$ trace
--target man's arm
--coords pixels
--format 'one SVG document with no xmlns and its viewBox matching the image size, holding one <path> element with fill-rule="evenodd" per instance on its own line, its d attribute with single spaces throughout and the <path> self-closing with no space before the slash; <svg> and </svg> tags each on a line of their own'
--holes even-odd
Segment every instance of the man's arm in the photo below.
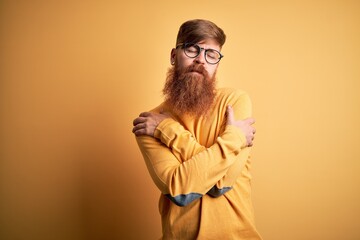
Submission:
<svg viewBox="0 0 360 240">
<path fill-rule="evenodd" d="M 154 114 L 146 113 L 148 114 L 141 114 L 149 117 L 147 123 L 148 127 L 146 127 L 147 131 L 150 129 L 149 135 L 154 129 L 154 135 L 151 135 L 161 140 L 166 146 L 170 148 L 173 154 L 182 161 L 186 161 L 198 153 L 205 150 L 206 148 L 198 143 L 189 131 L 188 131 L 179 123 L 170 118 L 164 120 L 165 116 L 158 114 Z M 241 119 L 251 116 L 251 101 L 247 94 L 240 94 L 236 93 L 235 101 L 229 102 L 234 105 L 235 113 L 228 108 L 227 121 L 227 125 L 238 125 L 247 137 L 248 145 L 252 145 L 253 134 L 256 130 L 251 126 L 252 122 L 252 119 L 236 121 L 234 116 Z M 241 173 L 249 156 L 250 148 L 242 148 L 240 152 L 236 155 L 236 159 L 232 165 L 229 168 L 225 175 L 221 177 L 211 189 L 208 194 L 214 197 L 220 196 L 231 189 L 237 178 Z M 145 121 L 145 118 L 140 121 Z M 156 125 L 159 128 L 155 129 Z"/>
<path fill-rule="evenodd" d="M 248 146 L 244 148 L 243 147 L 237 156 L 236 160 L 232 166 L 228 170 L 224 177 L 219 180 L 207 194 L 213 197 L 218 197 L 222 195 L 228 191 L 232 189 L 232 187 L 235 183 L 238 178 L 242 173 L 245 166 L 247 162 L 250 157 L 250 152 L 251 148 L 250 148 L 253 144 L 253 140 L 255 132 L 256 132 L 254 128 L 250 127 L 253 122 L 250 122 L 249 129 L 243 129 L 245 132 L 250 129 L 251 133 L 248 137 L 250 141 Z M 247 94 L 243 93 L 236 98 L 234 105 L 234 116 L 236 117 L 227 118 L 227 121 L 234 119 L 243 119 L 249 118 L 252 114 L 252 106 L 250 98 Z M 236 122 L 241 124 L 241 121 Z"/>
<path fill-rule="evenodd" d="M 134 133 L 141 137 L 137 138 L 141 150 L 152 178 L 162 192 L 179 205 L 185 205 L 194 200 L 200 197 L 211 189 L 209 193 L 213 195 L 219 194 L 218 188 L 222 186 L 231 186 L 241 172 L 243 159 L 246 154 L 241 154 L 240 160 L 238 154 L 241 148 L 250 143 L 253 137 L 252 120 L 239 121 L 235 121 L 232 111 L 228 115 L 227 126 L 214 145 L 207 149 L 199 144 L 180 124 L 173 120 L 169 119 L 164 120 L 165 116 L 155 116 L 149 113 L 144 113 L 134 121 Z M 158 137 L 165 146 L 151 137 L 145 137 L 149 136 Z M 240 130 L 240 125 L 246 125 L 245 131 Z M 159 121 L 161 123 L 155 133 L 155 129 Z M 247 132 L 248 143 L 243 132 Z M 219 193 L 224 193 L 224 187 Z M 241 161 L 239 165 L 233 163 Z"/>
<path fill-rule="evenodd" d="M 184 206 L 206 194 L 214 185 L 220 179 L 224 176 L 228 169 L 234 162 L 239 151 L 246 141 L 244 135 L 239 128 L 231 125 L 227 125 L 225 130 L 217 139 L 215 144 L 201 152 L 196 154 L 185 162 L 178 160 L 169 148 L 153 137 L 146 135 L 137 136 L 137 140 L 151 176 L 159 189 L 175 203 L 180 206 Z"/>
<path fill-rule="evenodd" d="M 181 124 L 171 119 L 165 119 L 161 124 L 155 132 L 155 136 L 170 149 L 173 154 L 182 162 L 186 161 L 190 159 L 195 155 L 207 149 L 197 142 L 190 132 L 185 129 Z M 220 196 L 226 192 L 231 189 L 237 178 L 241 173 L 246 162 L 249 156 L 250 148 L 243 146 L 239 152 L 239 153 L 234 156 L 235 160 L 233 164 L 229 167 L 224 176 L 222 176 L 210 190 L 208 194 L 214 197 Z M 245 120 L 250 126 L 251 120 Z"/>
</svg>

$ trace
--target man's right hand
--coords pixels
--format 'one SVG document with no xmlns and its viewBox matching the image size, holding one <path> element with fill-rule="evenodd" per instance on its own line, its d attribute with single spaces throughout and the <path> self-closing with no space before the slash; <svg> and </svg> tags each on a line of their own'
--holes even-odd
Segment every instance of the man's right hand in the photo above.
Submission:
<svg viewBox="0 0 360 240">
<path fill-rule="evenodd" d="M 155 128 L 156 129 L 160 122 L 169 117 L 169 116 L 163 113 L 163 112 L 158 113 L 142 112 L 133 122 L 133 126 L 134 126 L 132 131 L 136 136 L 147 135 L 153 137 L 154 137 Z"/>
<path fill-rule="evenodd" d="M 249 118 L 242 120 L 235 120 L 233 110 L 231 106 L 228 106 L 226 112 L 227 117 L 227 121 L 226 124 L 229 125 L 233 125 L 237 127 L 242 130 L 243 133 L 245 134 L 247 142 L 247 146 L 249 147 L 253 145 L 254 135 L 256 131 L 254 127 L 251 125 L 255 123 L 255 119 L 253 118 Z"/>
</svg>

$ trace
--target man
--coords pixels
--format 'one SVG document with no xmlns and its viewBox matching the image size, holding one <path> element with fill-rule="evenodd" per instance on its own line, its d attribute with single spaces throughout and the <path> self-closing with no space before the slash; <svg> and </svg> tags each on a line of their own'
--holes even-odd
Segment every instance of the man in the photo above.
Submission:
<svg viewBox="0 0 360 240">
<path fill-rule="evenodd" d="M 215 77 L 219 62 L 223 56 L 220 52 L 226 38 L 224 31 L 210 21 L 204 20 L 192 20 L 183 23 L 179 30 L 175 47 L 171 52 L 170 59 L 172 66 L 167 75 L 165 86 L 163 90 L 165 101 L 160 105 L 151 111 L 142 113 L 133 122 L 133 131 L 144 158 L 151 177 L 161 192 L 159 207 L 162 223 L 163 239 L 261 239 L 254 225 L 254 218 L 251 197 L 249 152 L 252 145 L 255 131 L 252 125 L 254 120 L 251 116 L 251 103 L 247 94 L 238 90 L 215 88 Z"/>
</svg>

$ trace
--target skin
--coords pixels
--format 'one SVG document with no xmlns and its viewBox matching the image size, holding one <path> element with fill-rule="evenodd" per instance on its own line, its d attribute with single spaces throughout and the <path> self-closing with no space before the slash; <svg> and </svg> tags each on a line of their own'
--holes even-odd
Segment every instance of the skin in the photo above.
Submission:
<svg viewBox="0 0 360 240">
<path fill-rule="evenodd" d="M 195 58 L 190 58 L 185 55 L 183 50 L 181 48 L 175 49 L 175 48 L 171 50 L 170 59 L 171 63 L 175 63 L 176 62 L 179 68 L 185 68 L 193 64 L 199 64 L 203 65 L 206 71 L 208 72 L 210 79 L 213 77 L 219 65 L 220 64 L 208 64 L 205 59 L 204 50 Z M 198 43 L 199 46 L 206 49 L 210 49 L 209 48 L 217 50 L 220 52 L 221 49 L 219 45 L 216 41 L 211 39 L 207 39 L 202 41 Z M 194 74 L 199 74 L 195 72 Z"/>
<path fill-rule="evenodd" d="M 133 128 L 132 132 L 137 136 L 147 135 L 153 137 L 156 127 L 165 119 L 170 117 L 163 113 L 158 113 L 142 112 L 133 122 Z M 181 68 L 185 68 L 193 64 L 202 64 L 211 78 L 215 74 L 219 64 L 212 65 L 207 63 L 204 54 L 204 50 L 195 58 L 190 58 L 185 55 L 183 50 L 180 48 L 177 49 L 173 48 L 170 55 L 170 61 L 172 65 L 177 64 Z M 249 118 L 242 120 L 236 120 L 234 117 L 234 113 L 232 107 L 228 105 L 226 112 L 227 120 L 226 124 L 235 126 L 239 128 L 245 134 L 247 142 L 247 146 L 252 147 L 255 133 L 255 129 L 252 125 L 256 122 L 253 118 Z M 211 48 L 220 51 L 221 49 L 218 43 L 211 39 L 206 39 L 198 43 L 199 46 L 206 49 Z M 195 72 L 192 74 L 200 74 Z"/>
</svg>

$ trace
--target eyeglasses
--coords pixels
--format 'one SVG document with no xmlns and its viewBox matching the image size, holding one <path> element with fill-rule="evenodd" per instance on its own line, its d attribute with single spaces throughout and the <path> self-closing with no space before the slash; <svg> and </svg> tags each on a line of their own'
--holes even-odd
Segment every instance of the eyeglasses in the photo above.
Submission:
<svg viewBox="0 0 360 240">
<path fill-rule="evenodd" d="M 206 62 L 210 64 L 217 64 L 224 56 L 218 51 L 214 49 L 207 49 L 203 48 L 196 44 L 190 43 L 181 43 L 177 45 L 176 48 L 181 47 L 182 47 L 186 56 L 190 58 L 195 58 L 200 55 L 201 51 L 204 50 L 204 54 Z"/>
</svg>

